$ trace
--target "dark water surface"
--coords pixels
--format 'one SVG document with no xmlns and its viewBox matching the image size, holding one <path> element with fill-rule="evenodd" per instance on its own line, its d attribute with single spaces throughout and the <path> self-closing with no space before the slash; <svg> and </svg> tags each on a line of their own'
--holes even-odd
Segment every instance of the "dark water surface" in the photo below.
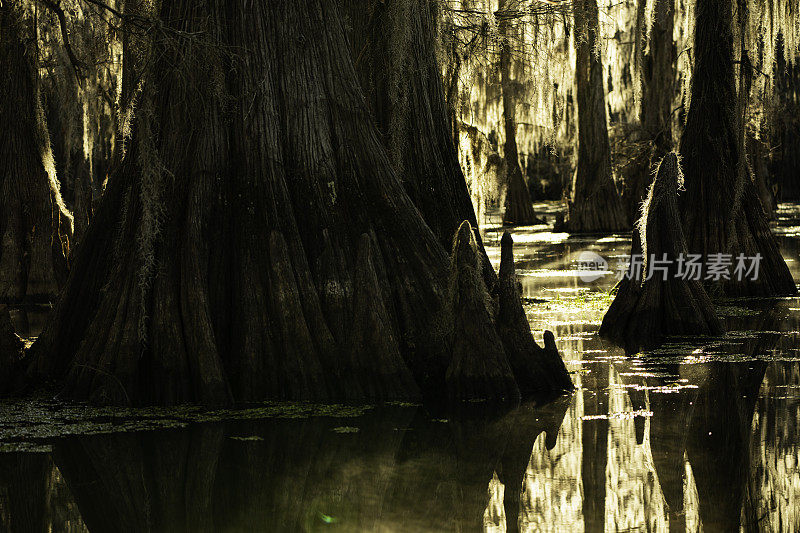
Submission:
<svg viewBox="0 0 800 533">
<path fill-rule="evenodd" d="M 615 278 L 611 272 L 590 283 L 581 280 L 576 264 L 579 253 L 590 249 L 608 260 L 612 268 L 629 250 L 629 236 L 568 238 L 543 226 L 515 230 L 517 264 L 528 314 L 538 340 L 543 329 L 552 329 L 579 391 L 543 407 L 528 404 L 501 413 L 476 404 L 460 415 L 431 412 L 419 406 L 354 407 L 271 404 L 246 410 L 206 412 L 191 407 L 169 410 L 91 410 L 44 401 L 0 405 L 0 526 L 11 531 L 536 531 L 800 531 L 800 299 L 735 299 L 717 303 L 730 334 L 724 337 L 671 342 L 658 350 L 629 357 L 596 336 Z M 782 206 L 777 234 L 795 280 L 800 280 L 800 207 Z M 499 232 L 490 219 L 484 229 L 491 260 L 499 261 Z M 540 205 L 538 210 L 553 212 L 554 205 Z"/>
</svg>

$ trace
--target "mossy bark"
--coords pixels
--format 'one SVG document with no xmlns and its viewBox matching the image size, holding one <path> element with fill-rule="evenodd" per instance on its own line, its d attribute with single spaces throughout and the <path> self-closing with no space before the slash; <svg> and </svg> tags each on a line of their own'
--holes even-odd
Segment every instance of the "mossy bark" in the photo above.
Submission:
<svg viewBox="0 0 800 533">
<path fill-rule="evenodd" d="M 0 302 L 53 301 L 66 278 L 72 220 L 62 203 L 54 170 L 49 138 L 40 101 L 39 85 L 35 62 L 37 57 L 35 43 L 24 35 L 21 3 L 9 0 L 0 6 L 0 66 L 5 74 L 0 77 Z"/>
<path fill-rule="evenodd" d="M 677 268 L 681 259 L 686 260 L 688 252 L 679 217 L 677 192 L 680 178 L 680 170 L 677 155 L 670 152 L 662 161 L 644 204 L 642 216 L 635 231 L 631 256 L 639 255 L 642 260 L 638 267 L 633 261 L 626 276 L 619 284 L 616 296 L 604 317 L 599 334 L 623 345 L 627 351 L 633 352 L 656 345 L 667 335 L 703 335 L 720 334 L 724 331 L 716 315 L 710 299 L 699 280 L 680 276 Z M 661 263 L 658 268 L 666 268 L 663 272 L 650 263 L 655 260 Z"/>
<path fill-rule="evenodd" d="M 681 205 L 685 233 L 689 252 L 701 255 L 706 262 L 711 254 L 731 254 L 735 259 L 740 253 L 747 257 L 761 257 L 758 279 L 724 280 L 718 286 L 727 296 L 772 296 L 797 294 L 797 289 L 772 233 L 750 173 L 743 147 L 740 119 L 737 115 L 737 97 L 735 67 L 733 52 L 733 5 L 726 0 L 698 0 L 695 12 L 696 24 L 694 50 L 695 64 L 691 90 L 691 101 L 680 149 L 685 177 L 686 199 Z"/>
<path fill-rule="evenodd" d="M 566 228 L 571 232 L 612 232 L 630 229 L 614 182 L 608 133 L 603 76 L 603 67 L 599 49 L 599 14 L 596 0 L 578 0 L 573 4 L 575 25 L 574 36 L 576 55 L 576 74 L 578 121 L 578 157 L 568 209 Z"/>
</svg>

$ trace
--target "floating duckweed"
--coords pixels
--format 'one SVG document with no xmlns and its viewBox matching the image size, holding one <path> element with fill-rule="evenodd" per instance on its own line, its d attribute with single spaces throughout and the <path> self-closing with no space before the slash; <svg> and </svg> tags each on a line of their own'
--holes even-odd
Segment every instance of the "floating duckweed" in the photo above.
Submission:
<svg viewBox="0 0 800 533">
<path fill-rule="evenodd" d="M 335 432 L 342 434 L 355 433 L 359 432 L 359 428 L 358 427 L 346 426 L 339 426 L 341 427 L 336 427 L 331 430 Z"/>
</svg>

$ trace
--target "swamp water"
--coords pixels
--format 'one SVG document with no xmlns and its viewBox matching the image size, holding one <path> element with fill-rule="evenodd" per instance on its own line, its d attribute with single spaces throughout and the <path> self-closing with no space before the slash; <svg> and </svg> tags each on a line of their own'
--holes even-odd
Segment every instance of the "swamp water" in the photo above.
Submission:
<svg viewBox="0 0 800 533">
<path fill-rule="evenodd" d="M 164 410 L 91 409 L 45 401 L 0 403 L 0 527 L 10 531 L 482 531 L 734 531 L 738 530 L 789 531 L 800 529 L 800 306 L 799 298 L 730 300 L 716 304 L 730 334 L 722 338 L 695 339 L 690 345 L 677 339 L 655 351 L 629 356 L 596 336 L 616 278 L 612 270 L 587 283 L 576 266 L 581 252 L 593 251 L 607 260 L 611 269 L 629 253 L 629 236 L 572 238 L 540 226 L 515 229 L 515 254 L 527 312 L 538 341 L 544 328 L 553 330 L 578 392 L 542 407 L 529 404 L 497 413 L 478 405 L 459 417 L 406 404 L 370 407 L 269 404 L 236 411 L 204 411 L 192 407 Z M 783 205 L 776 232 L 795 281 L 800 280 L 800 206 Z M 489 255 L 497 267 L 500 231 L 492 217 L 483 229 Z M 556 205 L 541 204 L 536 211 L 554 214 Z"/>
</svg>

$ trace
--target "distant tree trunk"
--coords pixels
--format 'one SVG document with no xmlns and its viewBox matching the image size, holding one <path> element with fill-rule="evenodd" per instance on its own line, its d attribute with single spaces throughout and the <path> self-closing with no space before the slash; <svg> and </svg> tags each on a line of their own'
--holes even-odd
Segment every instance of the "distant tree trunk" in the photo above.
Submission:
<svg viewBox="0 0 800 533">
<path fill-rule="evenodd" d="M 0 7 L 0 64 L 3 74 L 0 81 L 0 302 L 45 301 L 54 299 L 66 277 L 68 252 L 72 220 L 61 200 L 55 172 L 48 134 L 40 101 L 39 84 L 35 64 L 37 55 L 34 43 L 22 37 L 21 3 L 6 0 Z"/>
<path fill-rule="evenodd" d="M 499 59 L 501 79 L 501 87 L 503 106 L 503 119 L 505 135 L 504 150 L 504 157 L 506 173 L 506 186 L 505 209 L 503 217 L 503 224 L 522 225 L 531 225 L 539 222 L 535 215 L 529 190 L 519 162 L 519 157 L 516 136 L 516 89 L 512 74 L 512 54 L 511 43 L 508 38 L 510 13 L 503 13 L 508 4 L 507 0 L 501 0 L 498 12 L 498 30 L 500 41 Z"/>
<path fill-rule="evenodd" d="M 213 404 L 273 398 L 322 401 L 412 399 L 447 395 L 446 375 L 454 358 L 454 337 L 464 343 L 470 332 L 456 329 L 452 304 L 457 276 L 446 251 L 404 189 L 366 105 L 336 2 L 241 2 L 235 6 L 216 0 L 181 0 L 160 7 L 165 34 L 138 49 L 154 58 L 145 71 L 130 143 L 119 171 L 110 178 L 102 203 L 81 246 L 64 295 L 49 325 L 33 347 L 35 359 L 30 371 L 66 379 L 66 395 L 107 403 L 171 403 L 191 401 Z M 519 394 L 514 378 L 498 390 L 493 376 L 485 375 L 479 391 L 490 390 L 493 398 L 513 399 Z M 453 174 L 428 171 L 429 187 L 454 186 Z M 483 302 L 495 329 L 496 320 L 486 286 L 478 284 L 479 294 L 463 295 Z M 418 135 L 425 147 L 434 138 Z M 449 139 L 446 121 L 441 136 Z"/>
<path fill-rule="evenodd" d="M 644 11 L 647 0 L 639 0 L 637 11 L 637 21 L 641 19 L 643 24 L 637 24 L 636 43 L 644 47 L 644 39 L 649 34 L 649 48 L 641 59 L 640 71 L 637 76 L 641 84 L 641 103 L 640 116 L 642 149 L 634 160 L 627 165 L 631 170 L 625 180 L 624 193 L 625 207 L 631 220 L 638 220 L 641 204 L 647 194 L 648 186 L 652 180 L 652 171 L 666 154 L 672 150 L 672 106 L 676 76 L 675 66 L 676 52 L 673 40 L 674 18 L 674 0 L 656 0 L 653 8 L 652 23 L 648 33 L 644 27 Z"/>
<path fill-rule="evenodd" d="M 625 230 L 629 228 L 614 182 L 607 126 L 603 67 L 599 49 L 599 14 L 596 0 L 579 0 L 574 2 L 577 100 L 578 118 L 578 160 L 573 182 L 572 196 L 569 202 L 567 228 L 570 232 L 609 232 Z"/>
<path fill-rule="evenodd" d="M 651 160 L 655 165 L 671 150 L 673 141 L 671 124 L 673 96 L 676 76 L 674 64 L 676 57 L 673 39 L 674 21 L 674 0 L 656 0 L 653 13 L 653 22 L 650 29 L 649 50 L 644 59 L 642 78 L 642 96 L 641 125 L 648 138 L 652 139 L 654 149 Z"/>
<path fill-rule="evenodd" d="M 769 146 L 764 139 L 756 138 L 755 134 L 749 133 L 745 139 L 746 144 L 747 156 L 750 163 L 750 169 L 757 192 L 758 196 L 765 211 L 767 218 L 771 221 L 776 219 L 777 215 L 778 202 L 774 192 L 770 186 L 770 175 L 768 166 L 769 150 Z"/>
<path fill-rule="evenodd" d="M 740 134 L 740 120 L 737 116 L 737 98 L 733 52 L 733 3 L 727 0 L 697 0 L 694 54 L 695 64 L 692 86 L 691 103 L 681 144 L 686 191 L 683 195 L 682 212 L 689 253 L 702 254 L 705 263 L 713 253 L 731 254 L 734 259 L 740 254 L 749 257 L 761 256 L 758 279 L 722 280 L 719 287 L 729 296 L 768 296 L 797 294 L 796 287 L 771 231 L 749 171 Z"/>
<path fill-rule="evenodd" d="M 773 120 L 775 125 L 775 138 L 770 144 L 781 147 L 773 159 L 773 174 L 778 185 L 778 193 L 780 200 L 785 202 L 800 201 L 800 117 L 800 68 L 800 55 L 794 55 L 787 58 L 787 54 L 797 54 L 797 51 L 787 50 L 783 33 L 779 32 L 776 38 L 775 49 L 774 83 L 775 96 L 779 104 L 776 109 Z M 791 65 L 794 58 L 795 66 Z"/>
</svg>

